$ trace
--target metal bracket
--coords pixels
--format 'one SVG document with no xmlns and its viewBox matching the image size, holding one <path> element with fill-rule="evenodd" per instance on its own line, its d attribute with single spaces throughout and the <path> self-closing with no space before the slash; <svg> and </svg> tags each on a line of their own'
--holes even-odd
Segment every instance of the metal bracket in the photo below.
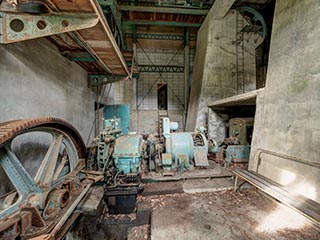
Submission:
<svg viewBox="0 0 320 240">
<path fill-rule="evenodd" d="M 88 87 L 90 88 L 100 86 L 102 85 L 111 83 L 116 82 L 123 80 L 127 78 L 127 76 L 123 75 L 88 75 Z M 139 78 L 139 75 L 137 74 L 133 74 L 132 77 L 135 78 Z"/>
<path fill-rule="evenodd" d="M 90 88 L 100 86 L 102 85 L 111 83 L 116 82 L 115 78 L 110 75 L 88 75 L 88 87 Z M 126 76 L 122 76 L 123 78 Z"/>
<path fill-rule="evenodd" d="M 15 13 L 0 12 L 0 43 L 9 43 L 22 41 L 37 38 L 43 37 L 56 34 L 84 29 L 92 27 L 96 25 L 99 21 L 98 17 L 94 14 L 62 14 L 40 15 L 31 15 L 27 14 Z"/>
</svg>

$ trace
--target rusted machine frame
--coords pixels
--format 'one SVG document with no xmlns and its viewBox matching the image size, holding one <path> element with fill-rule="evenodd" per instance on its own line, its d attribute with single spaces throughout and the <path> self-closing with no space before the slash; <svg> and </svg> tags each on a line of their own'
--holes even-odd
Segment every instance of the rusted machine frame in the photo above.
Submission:
<svg viewBox="0 0 320 240">
<path fill-rule="evenodd" d="M 61 119 L 53 118 L 39 118 L 35 119 L 30 119 L 13 121 L 0 124 L 0 163 L 17 191 L 8 194 L 13 195 L 19 194 L 19 198 L 12 205 L 0 212 L 0 237 L 8 238 L 13 238 L 20 235 L 23 239 L 37 237 L 41 234 L 41 239 L 56 239 L 55 236 L 61 235 L 61 231 L 65 232 L 64 225 L 72 214 L 81 200 L 87 193 L 93 183 L 102 179 L 102 176 L 93 175 L 84 171 L 85 165 L 84 160 L 78 160 L 80 158 L 85 157 L 85 146 L 78 132 L 69 124 Z M 38 172 L 45 174 L 37 174 L 34 179 L 29 175 L 11 149 L 11 141 L 16 137 L 27 132 L 38 131 L 43 131 L 47 129 L 53 129 L 54 133 L 62 133 L 57 138 L 53 140 L 43 161 Z M 62 141 L 62 135 L 65 141 L 70 140 L 71 148 L 76 152 L 78 162 L 70 164 L 70 172 L 57 181 L 53 179 L 55 168 L 51 162 L 55 162 L 57 152 Z M 61 205 L 57 208 L 54 202 L 58 202 Z M 64 202 L 60 199 L 67 196 Z M 57 197 L 61 201 L 55 201 Z M 48 152 L 51 157 L 47 156 Z"/>
<path fill-rule="evenodd" d="M 0 43 L 10 43 L 33 39 L 52 35 L 57 34 L 79 30 L 88 28 L 93 27 L 98 23 L 99 19 L 95 14 L 87 13 L 83 14 L 61 13 L 52 13 L 49 15 L 34 15 L 22 13 L 14 12 L 0 12 Z"/>
<path fill-rule="evenodd" d="M 124 76 L 124 80 L 132 79 L 132 69 L 130 71 L 126 62 L 114 37 L 105 17 L 102 9 L 97 0 L 91 0 L 85 1 L 81 0 L 67 1 L 51 0 L 49 1 L 43 1 L 48 9 L 49 13 L 39 15 L 38 13 L 34 15 L 18 12 L 14 7 L 8 8 L 0 8 L 0 44 L 16 42 L 68 32 L 77 41 L 80 46 L 90 53 L 94 60 L 97 60 L 107 75 L 116 76 Z M 11 24 L 13 20 L 17 20 L 14 23 L 16 31 L 13 30 Z M 105 46 L 102 49 L 101 45 Z M 89 4 L 82 4 L 85 2 Z M 99 37 L 97 40 L 97 34 Z"/>
</svg>

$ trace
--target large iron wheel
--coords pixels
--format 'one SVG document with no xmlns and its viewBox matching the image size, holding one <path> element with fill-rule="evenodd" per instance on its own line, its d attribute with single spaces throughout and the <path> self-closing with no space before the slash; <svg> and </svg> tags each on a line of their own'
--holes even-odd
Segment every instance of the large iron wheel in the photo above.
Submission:
<svg viewBox="0 0 320 240">
<path fill-rule="evenodd" d="M 18 120 L 0 124 L 0 169 L 1 193 L 5 192 L 0 198 L 0 238 L 14 238 L 19 235 L 25 238 L 32 237 L 49 232 L 60 219 L 59 218 L 67 211 L 68 207 L 77 197 L 83 188 L 77 170 L 79 166 L 79 159 L 85 157 L 85 146 L 78 132 L 69 124 L 61 119 L 53 118 L 39 118 L 35 119 Z M 40 135 L 45 133 L 47 141 L 47 148 L 40 160 L 35 174 L 31 175 L 23 164 L 24 154 L 18 156 L 14 150 L 14 146 L 20 140 L 24 138 L 28 139 L 30 134 Z"/>
</svg>

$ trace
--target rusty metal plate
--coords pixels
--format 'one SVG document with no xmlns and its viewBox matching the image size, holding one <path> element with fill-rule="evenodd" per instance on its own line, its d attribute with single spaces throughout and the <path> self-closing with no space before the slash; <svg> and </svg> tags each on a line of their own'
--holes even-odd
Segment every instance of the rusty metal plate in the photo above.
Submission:
<svg viewBox="0 0 320 240">
<path fill-rule="evenodd" d="M 0 43 L 9 43 L 22 41 L 67 32 L 79 30 L 92 27 L 98 24 L 98 17 L 94 14 L 63 14 L 39 15 L 20 14 L 14 13 L 8 13 L 0 12 Z"/>
<path fill-rule="evenodd" d="M 206 151 L 205 149 L 199 149 L 195 148 L 194 151 L 194 156 L 195 166 L 200 167 L 205 167 L 209 166 L 209 164 Z"/>
</svg>

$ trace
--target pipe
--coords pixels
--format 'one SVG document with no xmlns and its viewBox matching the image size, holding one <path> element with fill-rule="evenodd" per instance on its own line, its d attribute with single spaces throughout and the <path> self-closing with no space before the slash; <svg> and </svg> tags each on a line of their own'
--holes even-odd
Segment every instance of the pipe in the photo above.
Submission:
<svg viewBox="0 0 320 240">
<path fill-rule="evenodd" d="M 263 154 L 263 153 L 278 157 L 288 160 L 296 162 L 303 164 L 305 164 L 313 167 L 320 168 L 320 164 L 319 163 L 310 161 L 303 159 L 298 158 L 284 154 L 271 151 L 262 149 L 257 149 L 257 151 L 254 159 L 257 160 L 256 172 L 258 172 L 258 169 L 262 159 L 261 158 L 261 154 Z"/>
</svg>

